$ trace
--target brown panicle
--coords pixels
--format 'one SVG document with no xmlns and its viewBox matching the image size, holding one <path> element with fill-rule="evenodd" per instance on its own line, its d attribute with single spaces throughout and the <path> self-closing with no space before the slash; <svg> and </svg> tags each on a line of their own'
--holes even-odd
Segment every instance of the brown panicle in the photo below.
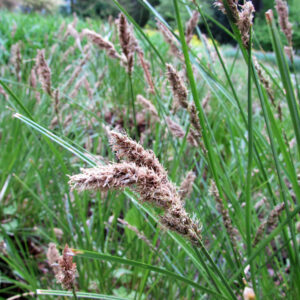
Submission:
<svg viewBox="0 0 300 300">
<path fill-rule="evenodd" d="M 130 28 L 126 18 L 123 13 L 120 13 L 119 18 L 117 24 L 118 22 L 119 39 L 120 43 L 123 53 L 127 60 L 127 70 L 129 74 L 131 74 L 133 69 L 133 61 L 135 49 L 135 44 L 136 44 L 134 36 L 132 31 Z"/>
<path fill-rule="evenodd" d="M 136 100 L 137 98 L 137 102 L 139 102 L 145 109 L 147 111 L 156 119 L 158 119 L 158 113 L 155 107 L 149 100 L 145 98 L 141 95 L 137 95 Z"/>
<path fill-rule="evenodd" d="M 237 25 L 241 33 L 241 36 L 243 44 L 247 49 L 249 46 L 249 40 L 250 36 L 249 34 L 251 27 L 253 23 L 253 14 L 255 11 L 254 7 L 251 1 L 247 1 L 244 5 L 241 5 L 241 10 L 239 13 L 239 18 L 237 22 Z"/>
<path fill-rule="evenodd" d="M 88 29 L 84 29 L 82 32 L 82 34 L 88 38 L 92 43 L 96 45 L 101 49 L 105 50 L 110 57 L 113 58 L 118 59 L 121 61 L 123 61 L 123 59 L 117 51 L 112 43 L 106 40 L 100 35 L 95 32 Z"/>
<path fill-rule="evenodd" d="M 178 104 L 187 110 L 188 106 L 188 102 L 187 98 L 188 96 L 188 92 L 182 79 L 179 75 L 177 71 L 175 69 L 171 64 L 166 64 L 167 70 L 167 77 L 168 79 L 172 89 L 173 95 L 176 101 L 174 105 L 176 110 Z"/>
<path fill-rule="evenodd" d="M 289 21 L 288 16 L 288 6 L 286 1 L 280 0 L 275 0 L 276 4 L 275 8 L 276 8 L 278 14 L 279 22 L 280 27 L 282 31 L 285 35 L 288 41 L 289 45 L 292 45 L 292 25 Z"/>
<path fill-rule="evenodd" d="M 199 13 L 198 11 L 193 11 L 191 18 L 187 21 L 186 26 L 185 37 L 186 35 L 186 43 L 189 44 L 193 36 L 193 33 L 198 23 L 200 14 Z"/>
<path fill-rule="evenodd" d="M 179 189 L 179 195 L 182 201 L 185 199 L 189 197 L 193 189 L 193 184 L 196 178 L 195 172 L 191 171 L 189 172 L 188 172 L 185 178 L 182 182 Z"/>
<path fill-rule="evenodd" d="M 222 199 L 221 199 L 216 185 L 214 181 L 211 181 L 210 194 L 214 197 L 217 204 L 217 209 L 220 214 L 221 214 L 223 219 L 223 223 L 225 227 L 233 246 L 236 246 L 237 237 L 238 233 L 236 229 L 233 226 L 229 213 L 228 209 L 224 206 Z"/>
<path fill-rule="evenodd" d="M 131 139 L 127 136 L 122 134 L 115 131 L 109 131 L 109 140 L 113 151 L 115 151 L 116 155 L 119 159 L 124 158 L 128 161 L 136 163 L 137 166 L 146 166 L 149 168 L 154 170 L 157 174 L 161 175 L 166 176 L 166 172 L 156 157 L 153 151 L 146 150 L 139 144 Z"/>
<path fill-rule="evenodd" d="M 164 38 L 164 40 L 168 43 L 170 47 L 171 53 L 181 60 L 183 60 L 183 56 L 179 49 L 178 48 L 178 43 L 174 36 L 173 36 L 171 32 L 162 22 L 157 19 L 156 20 L 156 24 L 158 28 L 158 29 L 162 34 Z"/>
<path fill-rule="evenodd" d="M 96 190 L 121 189 L 129 187 L 140 195 L 140 199 L 153 205 L 162 208 L 164 214 L 160 217 L 160 221 L 163 226 L 187 238 L 195 245 L 199 245 L 200 233 L 200 228 L 188 215 L 183 206 L 179 196 L 173 183 L 168 180 L 167 174 L 163 167 L 159 162 L 154 153 L 146 150 L 140 145 L 125 136 L 113 131 L 109 132 L 111 144 L 114 150 L 120 158 L 125 158 L 128 162 L 117 163 L 90 169 L 84 169 L 81 174 L 70 176 L 69 186 L 80 191 L 87 190 Z"/>
<path fill-rule="evenodd" d="M 43 49 L 38 51 L 36 59 L 36 68 L 39 79 L 40 82 L 44 91 L 48 93 L 48 95 L 52 96 L 51 85 L 51 71 L 45 59 L 45 50 Z"/>
<path fill-rule="evenodd" d="M 15 69 L 15 73 L 18 81 L 21 81 L 21 65 L 22 61 L 21 52 L 21 43 L 20 41 L 15 44 L 11 46 L 11 58 L 10 60 Z"/>
<path fill-rule="evenodd" d="M 59 271 L 57 275 L 56 273 L 56 278 L 59 283 L 61 283 L 64 288 L 69 290 L 73 289 L 75 280 L 76 272 L 76 265 L 73 261 L 73 255 L 74 255 L 72 251 L 68 246 L 67 244 L 66 244 L 61 257 L 60 257 L 58 262 L 59 266 Z"/>
</svg>

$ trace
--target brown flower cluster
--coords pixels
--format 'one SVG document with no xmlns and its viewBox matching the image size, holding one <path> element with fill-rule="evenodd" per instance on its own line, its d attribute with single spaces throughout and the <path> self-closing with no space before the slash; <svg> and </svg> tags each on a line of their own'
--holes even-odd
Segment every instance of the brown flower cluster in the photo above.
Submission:
<svg viewBox="0 0 300 300">
<path fill-rule="evenodd" d="M 251 27 L 253 23 L 253 14 L 255 11 L 252 1 L 246 1 L 243 5 L 239 5 L 237 0 L 225 0 L 227 4 L 229 10 L 234 22 L 238 27 L 240 31 L 243 44 L 247 49 L 249 46 L 249 34 Z M 218 0 L 213 4 L 217 7 L 225 14 L 228 13 L 224 4 L 224 0 Z"/>
<path fill-rule="evenodd" d="M 68 290 L 73 289 L 75 280 L 76 272 L 76 265 L 73 261 L 73 253 L 71 249 L 70 249 L 66 243 L 62 256 L 60 256 L 59 252 L 56 247 L 55 243 L 50 243 L 47 253 L 47 257 L 49 265 L 51 266 L 56 278 L 58 283 L 62 284 L 63 288 L 68 289 Z"/>
<path fill-rule="evenodd" d="M 80 191 L 87 190 L 96 190 L 121 189 L 129 187 L 140 195 L 140 201 L 147 202 L 154 206 L 159 207 L 163 210 L 163 214 L 160 218 L 160 222 L 167 228 L 180 234 L 186 237 L 197 246 L 200 236 L 200 230 L 198 224 L 192 220 L 184 209 L 183 204 L 174 184 L 167 178 L 167 173 L 152 151 L 146 150 L 140 145 L 126 136 L 112 130 L 109 135 L 111 145 L 116 154 L 119 159 L 125 159 L 126 161 L 89 169 L 84 169 L 81 174 L 70 176 L 69 184 L 72 188 Z"/>
<path fill-rule="evenodd" d="M 282 0 L 274 0 L 276 1 L 276 5 L 275 7 L 277 11 L 279 20 L 279 24 L 282 31 L 285 35 L 288 41 L 289 45 L 292 45 L 292 25 L 289 21 L 288 16 L 288 9 L 287 2 Z"/>
</svg>

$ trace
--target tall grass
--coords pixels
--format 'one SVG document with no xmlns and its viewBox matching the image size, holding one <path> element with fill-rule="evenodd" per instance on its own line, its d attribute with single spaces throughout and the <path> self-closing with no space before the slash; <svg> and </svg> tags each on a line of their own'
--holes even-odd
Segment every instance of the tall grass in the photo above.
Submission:
<svg viewBox="0 0 300 300">
<path fill-rule="evenodd" d="M 230 33 L 237 42 L 233 58 L 225 55 L 224 48 L 215 41 L 199 1 L 172 1 L 177 27 L 173 30 L 146 0 L 143 4 L 167 29 L 171 46 L 166 43 L 159 31 L 145 31 L 138 26 L 118 1 L 113 1 L 133 27 L 132 32 L 140 49 L 134 48 L 134 69 L 128 73 L 128 56 L 122 56 L 123 42 L 116 25 L 90 20 L 65 20 L 75 31 L 68 36 L 65 28 L 59 32 L 59 26 L 64 20 L 36 15 L 25 15 L 0 12 L 1 64 L 0 90 L 1 122 L 0 192 L 1 210 L 0 256 L 1 260 L 1 294 L 5 299 L 18 294 L 25 298 L 79 297 L 98 299 L 176 299 L 253 299 L 253 294 L 258 299 L 298 299 L 300 295 L 299 252 L 299 138 L 300 134 L 299 113 L 298 73 L 292 73 L 297 57 L 288 62 L 274 17 L 268 14 L 268 22 L 277 64 L 270 64 L 260 59 L 257 66 L 254 56 L 263 56 L 250 45 L 256 29 L 250 26 L 248 45 L 231 10 L 230 1 L 223 2 L 231 27 Z M 191 169 L 196 175 L 191 193 L 185 201 L 184 208 L 193 222 L 201 224 L 201 240 L 192 243 L 180 232 L 161 225 L 162 210 L 140 201 L 140 196 L 129 188 L 119 191 L 109 189 L 78 193 L 70 190 L 68 175 L 79 173 L 81 168 L 105 166 L 116 159 L 111 149 L 107 132 L 116 129 L 141 143 L 144 149 L 151 149 L 168 174 L 164 180 L 179 187 Z M 77 268 L 77 275 L 71 291 L 64 291 L 45 258 L 50 241 L 62 250 L 68 243 Z M 51 92 L 45 92 L 39 81 L 35 87 L 30 80 L 37 52 L 44 48 L 46 61 L 51 71 Z M 198 39 L 186 40 L 185 29 L 181 16 L 182 10 L 198 11 L 209 34 L 208 39 L 197 29 Z M 103 50 L 87 41 L 84 27 L 98 33 L 113 45 L 120 56 L 111 57 Z M 178 106 L 176 92 L 168 74 L 166 64 L 171 64 L 187 90 L 187 98 Z M 20 72 L 10 57 L 11 49 L 19 41 L 21 59 Z M 142 52 L 149 68 L 154 87 L 149 89 L 149 77 L 144 79 L 144 68 L 138 63 Z M 200 129 L 192 141 L 195 119 L 199 121 Z M 151 101 L 143 105 L 144 101 L 135 101 L 138 94 Z M 268 79 L 270 91 L 260 77 L 261 73 Z M 186 97 L 183 88 L 180 95 Z"/>
</svg>

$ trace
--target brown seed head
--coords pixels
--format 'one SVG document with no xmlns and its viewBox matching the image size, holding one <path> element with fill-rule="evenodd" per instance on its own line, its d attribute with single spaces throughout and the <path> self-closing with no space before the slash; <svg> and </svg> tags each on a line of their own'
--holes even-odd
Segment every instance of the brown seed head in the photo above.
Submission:
<svg viewBox="0 0 300 300">
<path fill-rule="evenodd" d="M 175 103 L 175 107 L 177 106 L 176 102 L 177 103 L 184 108 L 187 109 L 188 105 L 188 99 L 187 101 L 188 92 L 181 77 L 180 77 L 178 73 L 175 69 L 171 64 L 166 64 L 167 70 L 167 76 L 170 84 L 172 88 L 173 95 L 176 101 Z"/>
<path fill-rule="evenodd" d="M 158 119 L 158 113 L 155 107 L 149 100 L 145 98 L 141 95 L 137 95 L 137 102 L 139 102 L 146 110 L 147 111 L 156 119 Z"/>
<path fill-rule="evenodd" d="M 254 7 L 251 1 L 247 1 L 244 5 L 241 5 L 241 10 L 239 13 L 239 17 L 237 23 L 237 25 L 241 33 L 242 41 L 244 46 L 247 48 L 249 47 L 249 33 L 251 29 L 251 27 L 253 23 L 253 14 L 255 11 Z"/>
<path fill-rule="evenodd" d="M 73 255 L 74 255 L 71 249 L 69 248 L 67 244 L 66 243 L 64 250 L 63 249 L 63 254 L 60 258 L 58 262 L 59 264 L 59 271 L 57 275 L 56 276 L 57 281 L 62 284 L 63 287 L 68 290 L 73 288 L 75 280 L 76 272 L 76 265 L 73 261 Z"/>
<path fill-rule="evenodd" d="M 280 0 L 275 0 L 276 4 L 275 8 L 276 8 L 278 14 L 279 20 L 279 24 L 282 31 L 285 35 L 289 43 L 289 45 L 292 45 L 292 25 L 289 21 L 288 16 L 288 6 L 286 1 Z"/>
<path fill-rule="evenodd" d="M 43 90 L 49 94 L 50 96 L 52 95 L 51 86 L 51 71 L 45 59 L 45 50 L 43 49 L 38 51 L 36 59 L 36 68 L 39 79 L 39 80 L 42 85 Z"/>
<path fill-rule="evenodd" d="M 190 171 L 191 172 L 188 172 L 185 178 L 182 182 L 179 189 L 179 195 L 182 201 L 190 196 L 191 193 L 193 189 L 193 184 L 196 178 L 196 176 L 194 172 Z"/>
<path fill-rule="evenodd" d="M 145 166 L 149 168 L 154 170 L 157 174 L 161 175 L 166 176 L 166 172 L 156 157 L 153 151 L 146 150 L 139 144 L 131 139 L 127 136 L 122 134 L 115 131 L 109 131 L 109 138 L 111 146 L 116 155 L 119 159 L 124 158 L 130 162 L 134 162 L 138 166 Z"/>
<path fill-rule="evenodd" d="M 120 55 L 116 50 L 112 43 L 106 40 L 100 35 L 88 29 L 84 29 L 82 32 L 83 35 L 87 37 L 90 41 L 96 45 L 101 49 L 105 50 L 107 53 L 111 58 L 120 59 L 118 60 L 123 61 L 123 59 Z"/>
<path fill-rule="evenodd" d="M 199 13 L 198 11 L 193 11 L 193 13 L 191 17 L 186 24 L 186 29 L 185 33 L 186 39 L 186 43 L 189 44 L 193 36 L 193 33 L 198 23 L 200 14 Z"/>
</svg>

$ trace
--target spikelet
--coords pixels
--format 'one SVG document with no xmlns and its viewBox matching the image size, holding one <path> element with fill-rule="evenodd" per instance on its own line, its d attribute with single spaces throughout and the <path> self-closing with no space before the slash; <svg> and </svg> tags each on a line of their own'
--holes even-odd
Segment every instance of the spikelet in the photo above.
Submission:
<svg viewBox="0 0 300 300">
<path fill-rule="evenodd" d="M 133 69 L 133 62 L 135 49 L 136 41 L 130 28 L 126 18 L 123 13 L 120 13 L 119 16 L 118 22 L 119 39 L 120 43 L 123 53 L 127 60 L 126 67 L 127 67 L 127 71 L 130 75 L 131 74 Z"/>
<path fill-rule="evenodd" d="M 276 224 L 281 213 L 284 209 L 285 206 L 284 203 L 280 203 L 271 211 L 266 221 L 262 222 L 258 229 L 253 242 L 253 247 L 254 247 L 258 244 L 266 230 L 273 230 L 273 228 Z"/>
<path fill-rule="evenodd" d="M 181 60 L 183 60 L 183 56 L 178 47 L 178 43 L 177 41 L 170 31 L 162 22 L 157 19 L 156 20 L 156 24 L 158 29 L 162 34 L 164 38 L 164 40 L 168 43 L 170 47 L 171 53 Z"/>
<path fill-rule="evenodd" d="M 82 32 L 82 34 L 88 38 L 92 43 L 96 45 L 101 49 L 105 50 L 110 57 L 115 59 L 119 59 L 120 61 L 124 61 L 123 57 L 118 53 L 113 45 L 113 44 L 106 40 L 100 35 L 88 29 L 84 29 Z"/>
<path fill-rule="evenodd" d="M 232 16 L 234 20 L 235 21 L 237 22 L 239 18 L 239 12 L 237 4 L 238 6 L 238 0 L 224 0 L 227 1 L 228 7 Z M 216 7 L 225 14 L 227 14 L 226 9 L 224 5 L 223 0 L 217 0 L 214 2 L 214 6 Z"/>
<path fill-rule="evenodd" d="M 198 11 L 193 11 L 191 18 L 187 21 L 186 26 L 185 37 L 186 35 L 186 43 L 189 44 L 193 36 L 193 33 L 198 23 L 200 14 L 199 13 Z"/>
<path fill-rule="evenodd" d="M 77 65 L 70 77 L 66 84 L 66 88 L 70 87 L 78 76 L 79 76 L 82 71 L 83 66 L 86 64 L 90 56 L 90 53 L 88 52 L 81 61 L 80 60 L 78 67 Z"/>
<path fill-rule="evenodd" d="M 154 170 L 157 174 L 161 175 L 166 176 L 166 172 L 159 162 L 154 153 L 149 150 L 145 150 L 142 146 L 125 135 L 123 135 L 115 131 L 109 131 L 109 139 L 112 149 L 116 154 L 119 159 L 124 158 L 130 162 L 134 162 L 138 166 L 146 166 L 149 168 Z"/>
<path fill-rule="evenodd" d="M 65 29 L 66 25 L 66 21 L 65 23 L 64 19 L 60 26 L 57 33 L 57 37 L 60 37 Z"/>
<path fill-rule="evenodd" d="M 241 10 L 239 13 L 239 17 L 237 23 L 237 25 L 241 33 L 241 36 L 243 44 L 247 49 L 249 46 L 249 34 L 251 27 L 253 23 L 253 14 L 255 10 L 253 5 L 251 1 L 247 1 L 244 5 L 241 5 Z"/>
<path fill-rule="evenodd" d="M 39 79 L 40 82 L 44 91 L 48 93 L 48 95 L 52 96 L 51 85 L 51 71 L 45 59 L 45 51 L 44 49 L 42 50 L 38 50 L 36 60 L 36 68 Z"/>
<path fill-rule="evenodd" d="M 182 182 L 179 189 L 179 195 L 182 201 L 183 201 L 189 197 L 193 189 L 193 184 L 196 178 L 195 172 L 191 171 L 189 172 L 188 172 L 185 178 Z"/>
<path fill-rule="evenodd" d="M 276 4 L 275 8 L 276 8 L 278 14 L 279 22 L 280 27 L 282 31 L 285 35 L 287 39 L 290 46 L 292 45 L 292 25 L 289 21 L 288 16 L 288 9 L 287 2 L 282 0 L 275 0 Z"/>
<path fill-rule="evenodd" d="M 272 104 L 277 110 L 279 119 L 282 120 L 282 113 L 280 103 L 276 106 L 275 101 L 271 87 L 271 84 L 269 79 L 263 70 L 260 66 L 255 56 L 253 56 L 253 58 L 254 66 L 256 70 L 260 81 L 263 85 L 270 99 Z"/>
<path fill-rule="evenodd" d="M 175 99 L 175 104 L 174 102 L 175 109 L 175 111 L 178 106 L 179 105 L 186 109 L 188 108 L 188 99 L 187 101 L 188 93 L 187 88 L 186 88 L 182 79 L 179 75 L 177 71 L 175 69 L 171 64 L 166 64 L 167 72 L 167 77 L 172 88 L 173 95 Z"/>
<path fill-rule="evenodd" d="M 135 163 L 122 162 L 108 165 L 109 166 L 101 166 L 96 168 L 84 169 L 81 170 L 82 173 L 70 177 L 69 183 L 72 188 L 80 191 L 87 190 L 100 190 L 105 191 L 112 189 L 122 190 L 126 187 L 130 187 L 134 190 L 140 193 L 142 200 L 150 202 L 155 206 L 167 208 L 170 206 L 172 201 L 171 194 L 168 190 L 159 189 L 161 184 L 161 177 L 151 169 L 143 166 L 138 167 Z"/>
<path fill-rule="evenodd" d="M 217 202 L 217 208 L 218 212 L 222 215 L 223 221 L 223 223 L 233 246 L 236 246 L 238 232 L 237 231 L 233 226 L 228 210 L 224 205 L 222 200 L 217 189 L 215 182 L 212 179 L 210 189 L 210 194 L 214 197 L 216 202 Z"/>
<path fill-rule="evenodd" d="M 81 51 L 82 51 L 81 40 L 80 35 L 76 29 L 74 28 L 72 24 L 68 24 L 66 34 L 65 32 L 65 37 L 70 36 L 72 36 L 75 40 L 75 42 L 77 46 L 80 50 Z"/>
<path fill-rule="evenodd" d="M 155 90 L 152 78 L 150 71 L 150 66 L 149 62 L 145 59 L 144 52 L 140 49 L 142 48 L 138 48 L 137 52 L 142 69 L 143 67 L 144 75 L 145 79 L 148 85 L 148 89 L 149 93 L 154 94 L 155 94 Z"/>
<path fill-rule="evenodd" d="M 48 249 L 47 252 L 47 259 L 49 264 L 52 268 L 54 273 L 57 274 L 59 271 L 59 267 L 58 262 L 60 258 L 60 255 L 58 250 L 57 249 L 55 244 L 53 243 L 49 243 Z"/>
<path fill-rule="evenodd" d="M 58 261 L 59 267 L 59 271 L 56 275 L 57 282 L 62 284 L 63 288 L 69 290 L 73 289 L 74 285 L 77 268 L 75 263 L 73 263 L 73 255 L 74 255 L 72 251 L 68 246 L 66 243 L 62 256 L 61 256 Z"/>
<path fill-rule="evenodd" d="M 139 102 L 145 109 L 148 112 L 156 119 L 158 119 L 158 113 L 155 107 L 149 100 L 145 98 L 141 95 L 137 95 L 136 100 L 137 98 L 137 102 Z"/>
<path fill-rule="evenodd" d="M 166 117 L 166 122 L 170 131 L 172 134 L 173 135 L 178 138 L 183 138 L 185 135 L 185 133 L 181 126 L 176 122 L 171 119 L 172 118 Z"/>
<path fill-rule="evenodd" d="M 30 86 L 34 88 L 35 90 L 35 96 L 37 100 L 37 103 L 40 103 L 41 99 L 39 91 L 36 90 L 37 86 L 37 80 L 35 67 L 34 66 L 31 70 L 30 77 L 29 82 L 30 80 Z"/>
<path fill-rule="evenodd" d="M 22 60 L 21 53 L 21 46 L 20 42 L 17 42 L 17 43 L 11 46 L 11 57 L 10 61 L 11 63 L 14 67 L 16 77 L 19 82 L 21 81 L 21 64 Z"/>
</svg>

